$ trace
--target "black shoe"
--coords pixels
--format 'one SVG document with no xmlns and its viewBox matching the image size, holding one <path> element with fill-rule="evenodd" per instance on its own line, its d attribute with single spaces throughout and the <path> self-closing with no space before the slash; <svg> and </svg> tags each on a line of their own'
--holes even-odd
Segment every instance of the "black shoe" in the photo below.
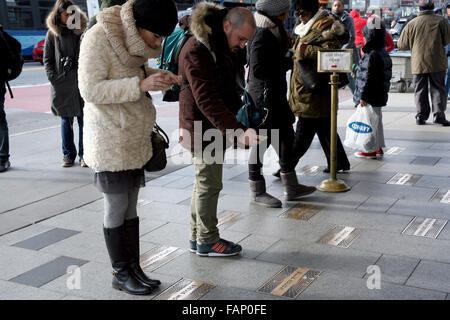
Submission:
<svg viewBox="0 0 450 320">
<path fill-rule="evenodd" d="M 349 171 L 350 169 L 350 167 L 346 167 L 344 168 L 337 168 L 337 172 L 344 171 L 342 172 L 346 171 Z M 325 173 L 330 173 L 330 171 L 329 167 L 326 168 L 322 171 Z"/>
<path fill-rule="evenodd" d="M 443 126 L 450 126 L 450 121 L 446 120 L 445 115 L 446 114 L 436 114 L 434 117 L 433 123 L 437 124 L 441 124 Z"/>
<path fill-rule="evenodd" d="M 278 178 L 281 178 L 280 172 L 281 174 L 281 169 L 276 170 L 278 171 L 272 173 L 272 175 Z"/>
<path fill-rule="evenodd" d="M 116 228 L 104 228 L 104 235 L 113 270 L 112 287 L 117 290 L 124 291 L 133 295 L 150 295 L 154 288 L 142 284 L 136 277 L 130 267 L 129 256 L 125 247 L 124 234 L 124 225 Z"/>
<path fill-rule="evenodd" d="M 143 284 L 152 288 L 158 287 L 162 283 L 158 280 L 149 279 L 140 266 L 140 260 L 139 237 L 139 217 L 129 220 L 125 220 L 124 225 L 124 229 L 125 247 L 129 256 L 130 268 L 134 275 L 136 279 L 140 281 Z"/>
<path fill-rule="evenodd" d="M 416 124 L 419 125 L 425 125 L 426 123 L 426 121 L 423 116 L 419 115 L 417 115 L 416 118 Z"/>
<path fill-rule="evenodd" d="M 0 172 L 3 172 L 8 170 L 10 166 L 10 161 L 8 160 L 0 160 Z"/>
</svg>

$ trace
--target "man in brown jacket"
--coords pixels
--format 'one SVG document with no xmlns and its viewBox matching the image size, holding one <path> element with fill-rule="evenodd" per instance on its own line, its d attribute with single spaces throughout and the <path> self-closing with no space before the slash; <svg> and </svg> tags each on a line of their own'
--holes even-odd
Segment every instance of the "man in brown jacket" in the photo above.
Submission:
<svg viewBox="0 0 450 320">
<path fill-rule="evenodd" d="M 445 126 L 450 126 L 450 122 L 445 117 L 447 97 L 445 86 L 445 78 L 447 67 L 447 58 L 445 49 L 446 45 L 450 43 L 450 25 L 446 19 L 442 16 L 434 14 L 434 0 L 419 0 L 420 11 L 418 16 L 407 24 L 403 30 L 399 39 L 397 45 L 400 50 L 411 50 L 411 63 L 415 94 L 415 102 L 417 111 L 416 118 L 417 125 L 424 125 L 430 114 L 430 107 L 428 95 L 428 84 L 430 87 L 430 91 L 434 116 L 433 122 Z"/>
<path fill-rule="evenodd" d="M 242 104 L 236 82 L 237 76 L 242 70 L 242 64 L 238 63 L 238 53 L 253 36 L 256 29 L 254 18 L 249 10 L 242 8 L 227 9 L 209 2 L 201 2 L 192 13 L 190 29 L 193 35 L 185 44 L 180 54 L 179 63 L 179 73 L 182 77 L 186 88 L 181 90 L 179 99 L 180 105 L 179 119 L 180 125 L 180 142 L 182 146 L 191 151 L 195 168 L 195 182 L 191 202 L 191 228 L 190 251 L 202 256 L 230 256 L 239 254 L 242 250 L 242 246 L 220 238 L 218 229 L 217 208 L 219 193 L 222 188 L 222 178 L 223 156 L 228 142 L 236 137 L 242 145 L 249 146 L 258 144 L 260 138 L 253 129 L 248 129 L 236 119 L 236 113 Z M 235 129 L 241 133 L 236 134 Z M 210 137 L 214 138 L 212 143 Z"/>
</svg>

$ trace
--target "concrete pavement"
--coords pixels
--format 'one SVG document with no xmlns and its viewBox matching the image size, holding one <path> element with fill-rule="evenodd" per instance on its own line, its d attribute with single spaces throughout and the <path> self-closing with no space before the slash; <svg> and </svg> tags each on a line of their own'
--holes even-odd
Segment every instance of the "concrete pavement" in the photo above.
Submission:
<svg viewBox="0 0 450 320">
<path fill-rule="evenodd" d="M 224 187 L 219 202 L 220 234 L 226 239 L 240 243 L 244 249 L 242 256 L 227 258 L 202 258 L 188 252 L 190 203 L 194 174 L 191 162 L 179 163 L 181 149 L 176 142 L 178 119 L 178 104 L 159 103 L 157 121 L 171 136 L 170 163 L 164 171 L 147 175 L 147 186 L 140 191 L 138 212 L 141 220 L 141 263 L 149 276 L 162 280 L 161 288 L 149 297 L 135 297 L 112 289 L 109 260 L 102 234 L 103 204 L 101 194 L 92 186 L 93 172 L 78 165 L 62 169 L 59 119 L 50 114 L 9 108 L 6 113 L 10 127 L 11 169 L 0 176 L 0 299 L 166 299 L 173 298 L 237 300 L 300 299 L 448 299 L 450 290 L 450 227 L 447 222 L 450 215 L 450 129 L 435 125 L 415 126 L 415 111 L 412 93 L 391 93 L 388 105 L 383 111 L 387 153 L 382 160 L 355 159 L 352 150 L 348 150 L 351 172 L 337 175 L 353 188 L 347 193 L 332 194 L 317 191 L 300 202 L 283 202 L 283 209 L 269 209 L 250 204 L 246 164 L 234 161 L 230 151 L 224 170 Z M 328 177 L 322 171 L 327 162 L 316 138 L 312 146 L 299 163 L 297 171 L 300 183 L 316 185 Z M 354 110 L 348 92 L 341 92 L 338 126 L 341 137 L 345 138 L 345 122 Z M 283 192 L 281 182 L 270 174 L 277 164 L 273 159 L 265 163 L 264 171 L 269 193 L 280 197 Z M 248 151 L 239 151 L 238 158 L 245 159 Z"/>
</svg>

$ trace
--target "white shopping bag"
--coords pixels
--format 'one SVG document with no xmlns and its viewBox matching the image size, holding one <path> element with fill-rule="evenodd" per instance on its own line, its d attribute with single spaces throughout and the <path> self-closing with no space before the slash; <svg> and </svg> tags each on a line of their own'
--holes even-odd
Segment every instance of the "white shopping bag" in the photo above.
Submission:
<svg viewBox="0 0 450 320">
<path fill-rule="evenodd" d="M 348 147 L 364 153 L 371 153 L 377 151 L 378 147 L 377 140 L 377 131 L 379 118 L 373 110 L 372 106 L 368 105 L 365 107 L 358 106 L 355 113 L 347 120 L 346 135 L 344 145 Z"/>
</svg>

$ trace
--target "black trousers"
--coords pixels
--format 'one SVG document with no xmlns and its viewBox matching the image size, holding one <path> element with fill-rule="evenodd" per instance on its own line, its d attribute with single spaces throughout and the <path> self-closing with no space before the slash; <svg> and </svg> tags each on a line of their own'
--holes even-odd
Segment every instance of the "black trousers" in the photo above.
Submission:
<svg viewBox="0 0 450 320">
<path fill-rule="evenodd" d="M 331 130 L 330 128 L 331 118 L 302 118 L 298 117 L 293 150 L 293 156 L 295 160 L 295 166 L 309 148 L 313 140 L 315 134 L 317 134 L 321 145 L 327 159 L 328 168 L 330 168 L 330 140 Z M 339 135 L 337 135 L 337 169 L 346 169 L 351 167 L 340 139 Z"/>
<path fill-rule="evenodd" d="M 293 153 L 293 146 L 295 138 L 295 133 L 291 124 L 287 123 L 285 127 L 278 129 L 265 129 L 257 130 L 258 134 L 268 137 L 267 141 L 263 141 L 262 143 L 251 149 L 249 160 L 249 180 L 256 181 L 262 180 L 263 176 L 261 172 L 263 165 L 263 158 L 266 151 L 271 144 L 279 156 L 279 162 L 282 172 L 289 172 L 295 170 L 296 162 Z"/>
</svg>

